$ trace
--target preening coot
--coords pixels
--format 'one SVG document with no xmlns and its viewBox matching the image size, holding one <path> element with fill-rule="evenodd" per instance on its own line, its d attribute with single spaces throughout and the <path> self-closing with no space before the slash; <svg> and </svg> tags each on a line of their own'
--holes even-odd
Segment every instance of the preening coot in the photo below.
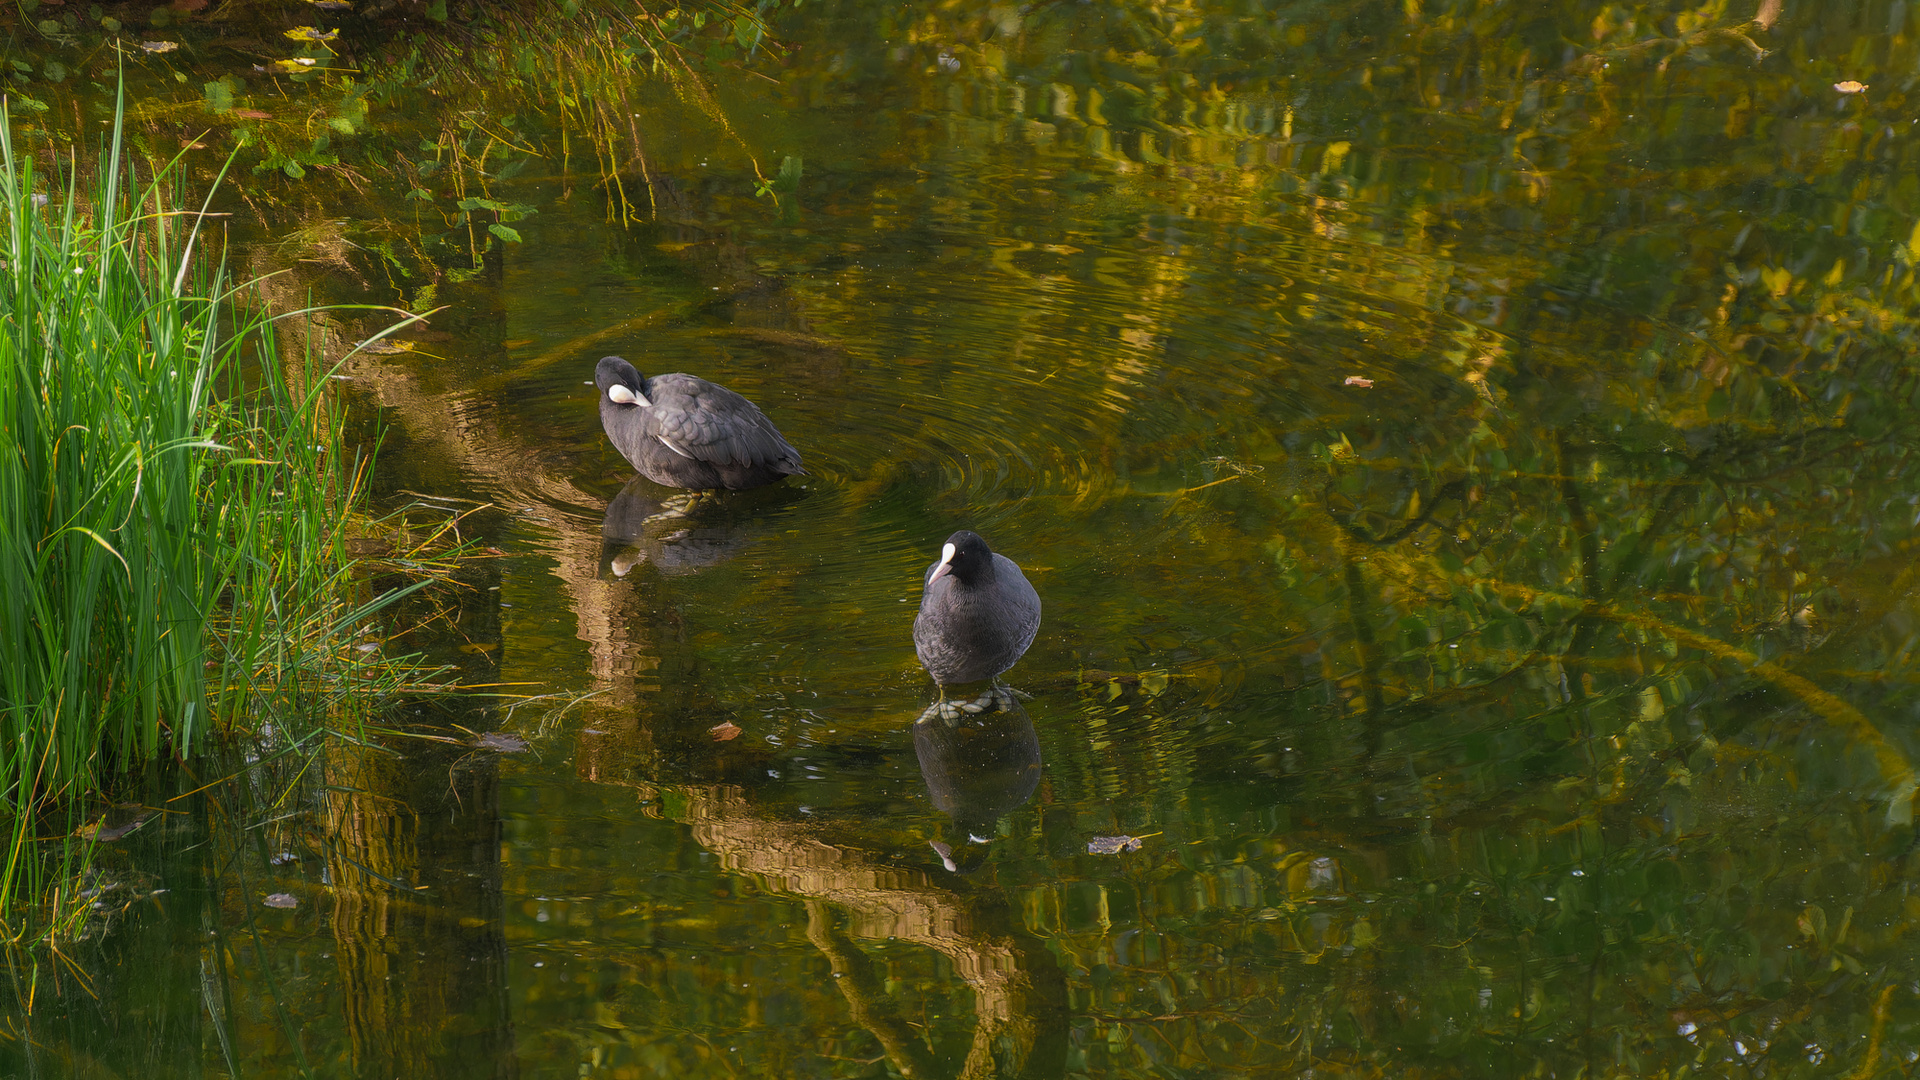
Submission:
<svg viewBox="0 0 1920 1080">
<path fill-rule="evenodd" d="M 628 362 L 617 355 L 601 358 L 596 369 L 600 416 L 607 436 L 637 471 L 659 485 L 692 490 L 759 488 L 789 475 L 804 475 L 800 456 L 756 405 L 734 392 L 697 376 L 675 373 L 645 378 Z"/>
</svg>

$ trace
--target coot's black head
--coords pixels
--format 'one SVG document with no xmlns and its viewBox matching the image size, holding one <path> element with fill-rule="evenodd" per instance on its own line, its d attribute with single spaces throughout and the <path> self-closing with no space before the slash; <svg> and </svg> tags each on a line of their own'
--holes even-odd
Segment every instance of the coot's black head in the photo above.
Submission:
<svg viewBox="0 0 1920 1080">
<path fill-rule="evenodd" d="M 941 560 L 929 579 L 928 584 L 950 574 L 963 585 L 972 586 L 992 581 L 994 577 L 994 553 L 980 536 L 968 530 L 962 530 L 951 534 L 942 549 Z"/>
<path fill-rule="evenodd" d="M 621 405 L 638 406 L 648 406 L 652 403 L 646 397 L 643 377 L 631 364 L 619 356 L 605 356 L 597 363 L 595 383 L 602 398 Z"/>
</svg>

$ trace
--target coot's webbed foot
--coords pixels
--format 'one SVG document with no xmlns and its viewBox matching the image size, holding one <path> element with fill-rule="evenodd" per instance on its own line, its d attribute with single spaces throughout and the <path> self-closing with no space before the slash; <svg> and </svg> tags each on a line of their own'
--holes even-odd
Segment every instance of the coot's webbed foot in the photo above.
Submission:
<svg viewBox="0 0 1920 1080">
<path fill-rule="evenodd" d="M 1002 711 L 1011 711 L 1016 701 L 1029 701 L 1033 699 L 1033 695 L 1001 683 L 996 679 L 991 686 L 996 695 L 996 701 Z"/>
<path fill-rule="evenodd" d="M 936 718 L 941 719 L 951 725 L 956 724 L 966 716 L 998 711 L 1011 711 L 1015 704 L 1012 694 L 1017 692 L 998 685 L 991 685 L 975 699 L 958 702 L 950 702 L 945 699 L 943 688 L 941 700 L 929 706 L 919 719 L 924 722 Z"/>
<path fill-rule="evenodd" d="M 650 516 L 645 520 L 649 524 L 689 517 L 701 505 L 703 493 L 698 491 L 684 493 L 670 497 L 661 502 L 659 511 Z"/>
<path fill-rule="evenodd" d="M 941 699 L 929 705 L 916 722 L 923 723 L 939 720 L 951 725 L 957 724 L 965 714 L 959 704 L 946 701 L 943 694 Z"/>
</svg>

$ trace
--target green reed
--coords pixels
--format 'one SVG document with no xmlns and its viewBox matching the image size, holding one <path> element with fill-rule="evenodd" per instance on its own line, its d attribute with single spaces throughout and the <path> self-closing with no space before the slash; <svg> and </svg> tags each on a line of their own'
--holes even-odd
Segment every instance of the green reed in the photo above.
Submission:
<svg viewBox="0 0 1920 1080">
<path fill-rule="evenodd" d="M 296 717 L 312 730 L 327 722 L 328 697 L 393 674 L 393 667 L 356 662 L 350 637 L 368 616 L 413 587 L 372 596 L 350 581 L 344 534 L 364 502 L 365 460 L 346 447 L 342 415 L 312 359 L 283 362 L 272 317 L 231 284 L 209 247 L 203 212 L 177 208 L 174 169 L 163 166 L 140 185 L 123 159 L 118 120 L 90 188 L 70 177 L 63 192 L 36 200 L 34 162 L 15 155 L 8 117 L 0 110 L 0 533 L 0 815 L 10 834 L 0 878 L 0 916 L 24 896 L 44 898 L 85 859 L 77 844 L 36 845 L 36 838 L 71 835 L 84 797 L 143 760 L 191 755 L 218 729 L 245 726 L 291 741 Z"/>
</svg>

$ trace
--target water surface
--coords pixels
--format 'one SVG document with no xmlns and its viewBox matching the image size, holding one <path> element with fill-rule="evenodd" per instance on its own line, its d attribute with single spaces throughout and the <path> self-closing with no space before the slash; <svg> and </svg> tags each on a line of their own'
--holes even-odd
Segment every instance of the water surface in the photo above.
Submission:
<svg viewBox="0 0 1920 1080">
<path fill-rule="evenodd" d="M 44 1075 L 667 1076 L 1907 1076 L 1920 1049 L 1913 957 L 1914 327 L 1913 32 L 1899 0 L 1794 11 L 1766 30 L 1731 12 L 1485 4 L 1156 8 L 1094 3 L 974 12 L 812 3 L 779 27 L 793 48 L 720 96 L 737 138 L 663 93 L 651 108 L 643 221 L 623 227 L 581 177 L 534 170 L 504 188 L 539 211 L 490 271 L 438 294 L 449 307 L 411 355 L 356 357 L 347 371 L 388 426 L 383 488 L 491 503 L 474 522 L 498 549 L 460 613 L 468 677 L 541 697 L 510 710 L 488 696 L 417 717 L 464 745 L 329 749 L 323 788 L 235 814 L 213 793 L 104 860 L 160 892 L 85 952 L 95 983 L 35 1012 L 21 1070 Z M 591 367 L 603 352 L 720 381 L 759 403 L 804 454 L 809 476 L 670 516 L 599 434 Z M 910 645 L 921 570 L 960 526 L 1023 565 L 1046 605 L 1040 637 L 1008 679 L 1032 700 L 937 731 L 913 723 L 934 695 Z M 801 170 L 779 202 L 760 196 L 742 149 Z M 475 747 L 461 729 L 519 736 Z"/>
</svg>

